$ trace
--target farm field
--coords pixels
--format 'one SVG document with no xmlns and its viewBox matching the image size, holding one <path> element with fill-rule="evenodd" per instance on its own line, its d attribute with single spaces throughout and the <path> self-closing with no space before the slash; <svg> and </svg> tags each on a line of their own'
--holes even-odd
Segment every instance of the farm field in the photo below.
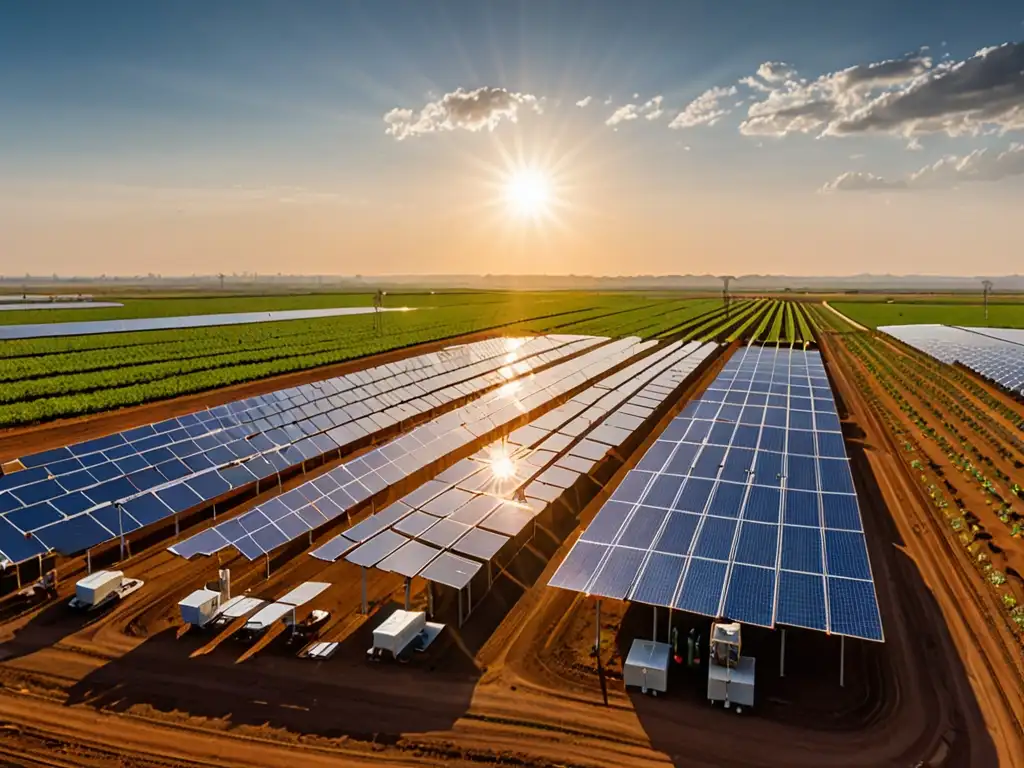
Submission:
<svg viewBox="0 0 1024 768">
<path fill-rule="evenodd" d="M 791 629 L 785 677 L 780 676 L 778 632 L 744 627 L 744 652 L 758 657 L 758 705 L 743 717 L 744 739 L 735 738 L 738 715 L 707 706 L 700 671 L 674 670 L 671 695 L 654 699 L 622 687 L 622 664 L 632 638 L 650 636 L 650 607 L 607 600 L 601 607 L 599 663 L 594 666 L 594 600 L 545 586 L 577 536 L 671 418 L 714 377 L 730 352 L 725 350 L 678 388 L 623 448 L 556 502 L 481 598 L 463 627 L 457 626 L 455 592 L 435 595 L 435 609 L 449 627 L 427 654 L 404 665 L 366 662 L 372 628 L 406 599 L 404 578 L 375 568 L 365 572 L 370 619 L 361 614 L 361 571 L 353 563 L 319 561 L 308 555 L 339 530 L 329 528 L 293 542 L 264 564 L 227 549 L 216 557 L 178 558 L 165 549 L 214 523 L 205 513 L 182 518 L 180 537 L 169 527 L 133 538 L 119 567 L 146 586 L 110 610 L 85 619 L 63 607 L 88 565 L 83 555 L 61 559 L 58 599 L 38 606 L 0 600 L 0 713 L 19 729 L 6 732 L 0 752 L 12 764 L 51 764 L 55 751 L 70 765 L 312 765 L 589 766 L 912 765 L 944 754 L 945 765 L 1018 765 L 1024 708 L 1017 600 L 1024 600 L 1020 501 L 1012 491 L 1024 471 L 1020 406 L 971 376 L 849 327 L 819 303 L 737 299 L 727 312 L 719 299 L 579 295 L 435 310 L 436 326 L 388 325 L 383 338 L 364 328 L 361 345 L 294 355 L 349 355 L 301 374 L 306 382 L 414 353 L 388 344 L 401 332 L 408 345 L 526 331 L 640 336 L 652 340 L 821 344 L 846 436 L 886 632 L 886 644 L 845 643 L 845 688 L 838 687 L 838 638 Z M 340 645 L 329 661 L 302 660 L 280 637 L 249 647 L 227 630 L 183 633 L 176 601 L 216 576 L 219 567 L 231 568 L 233 593 L 274 598 L 307 579 L 335 585 L 304 608 L 331 611 L 323 634 Z M 147 336 L 61 339 L 62 350 L 8 355 L 30 374 L 10 379 L 11 386 L 104 374 L 115 392 L 128 354 L 172 382 L 196 356 L 194 330 L 187 338 Z M 245 367 L 227 355 L 310 342 L 327 346 L 342 333 L 340 320 L 331 330 L 310 327 L 263 339 L 263 328 L 236 329 L 217 340 L 225 374 Z M 102 418 L 44 430 L 11 428 L 0 444 L 0 459 L 111 432 Z M 238 516 L 361 454 L 328 456 L 279 483 L 218 504 L 218 519 Z M 176 392 L 162 402 L 120 410 L 117 430 L 175 413 Z M 443 461 L 374 498 L 381 509 L 446 467 Z M 672 620 L 681 638 L 707 621 L 678 611 Z M 109 567 L 120 558 L 115 545 L 92 553 L 92 568 Z M 417 577 L 409 590 L 413 609 L 428 607 L 426 583 Z M 291 384 L 250 371 L 251 386 L 265 392 Z M 213 383 L 198 390 L 210 403 L 239 397 Z M 179 413 L 203 406 L 186 398 Z"/>
<path fill-rule="evenodd" d="M 160 400 L 348 361 L 359 357 L 479 332 L 551 332 L 691 340 L 746 336 L 770 312 L 779 323 L 762 334 L 766 342 L 810 339 L 804 326 L 783 323 L 787 303 L 741 300 L 726 313 L 720 300 L 645 296 L 638 294 L 468 294 L 468 303 L 452 294 L 417 297 L 432 306 L 412 313 L 388 313 L 382 317 L 382 331 L 372 315 L 234 326 L 10 341 L 0 343 L 0 428 L 78 416 Z"/>
<path fill-rule="evenodd" d="M 973 302 L 928 303 L 904 302 L 898 298 L 894 303 L 859 301 L 853 302 L 830 300 L 830 305 L 857 322 L 872 328 L 885 325 L 924 324 L 929 323 L 975 327 L 985 326 L 1015 328 L 1024 328 L 1024 303 L 1000 303 L 990 300 L 989 309 L 989 321 L 985 320 L 984 307 L 976 296 Z"/>
</svg>

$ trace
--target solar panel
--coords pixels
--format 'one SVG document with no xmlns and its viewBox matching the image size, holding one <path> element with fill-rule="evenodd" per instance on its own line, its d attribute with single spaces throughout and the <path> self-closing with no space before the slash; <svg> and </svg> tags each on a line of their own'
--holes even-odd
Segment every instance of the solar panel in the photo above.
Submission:
<svg viewBox="0 0 1024 768">
<path fill-rule="evenodd" d="M 127 500 L 139 492 L 157 491 L 166 502 L 165 515 L 183 511 L 335 449 L 402 418 L 416 415 L 441 404 L 444 399 L 424 399 L 432 389 L 460 387 L 459 394 L 471 395 L 506 380 L 498 373 L 510 351 L 505 339 L 490 339 L 454 348 L 460 353 L 452 358 L 430 353 L 331 379 L 243 400 L 22 458 L 27 470 L 0 477 L 0 515 L 50 500 L 63 515 L 83 514 L 92 506 Z M 558 336 L 523 339 L 516 351 L 520 371 L 525 372 L 596 345 L 600 338 Z M 356 494 L 345 498 L 358 500 L 403 476 L 390 464 L 382 470 L 383 478 L 367 477 L 364 485 L 352 486 Z M 184 491 L 170 492 L 171 486 L 188 484 Z"/>
<path fill-rule="evenodd" d="M 735 353 L 705 392 L 673 420 L 613 492 L 552 577 L 550 585 L 616 599 L 625 598 L 768 627 L 786 624 L 881 641 L 881 623 L 857 500 L 823 363 L 817 351 L 782 348 L 748 347 Z"/>
</svg>

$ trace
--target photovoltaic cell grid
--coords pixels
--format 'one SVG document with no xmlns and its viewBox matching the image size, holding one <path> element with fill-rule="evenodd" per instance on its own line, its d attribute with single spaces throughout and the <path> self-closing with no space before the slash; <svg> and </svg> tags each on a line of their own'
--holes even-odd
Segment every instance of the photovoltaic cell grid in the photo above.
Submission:
<svg viewBox="0 0 1024 768">
<path fill-rule="evenodd" d="M 417 356 L 322 381 L 262 395 L 61 448 L 23 457 L 20 461 L 27 469 L 0 476 L 0 552 L 7 561 L 16 563 L 53 550 L 67 554 L 83 550 L 178 513 L 342 447 L 397 422 L 506 381 L 537 366 L 547 364 L 602 341 L 593 337 L 548 336 L 525 339 L 494 339 Z"/>
<path fill-rule="evenodd" d="M 548 583 L 553 586 L 615 599 L 625 599 L 768 627 L 780 624 L 881 641 L 883 635 L 861 519 L 835 405 L 818 351 L 748 347 L 736 353 L 705 393 L 674 419 L 597 514 Z"/>
<path fill-rule="evenodd" d="M 958 362 L 988 379 L 994 381 L 1009 390 L 1024 394 L 1024 329 L 975 328 L 927 324 L 914 325 L 880 326 L 878 330 L 886 333 L 944 363 L 951 364 Z"/>
<path fill-rule="evenodd" d="M 556 500 L 616 444 L 592 442 L 593 447 L 600 447 L 601 455 L 588 451 L 589 458 L 572 454 L 572 442 L 598 429 L 604 423 L 629 409 L 646 408 L 646 418 L 713 352 L 717 345 L 676 342 L 652 353 L 612 375 L 605 377 L 567 402 L 512 433 L 507 442 L 495 441 L 472 457 L 459 462 L 382 511 L 366 519 L 310 553 L 315 557 L 332 562 L 345 555 L 354 564 L 422 577 L 460 588 L 463 583 L 454 583 L 449 568 L 436 565 L 452 553 L 463 559 L 459 572 L 469 578 L 496 555 L 506 543 Z M 507 458 L 506 471 L 495 472 L 496 462 Z M 585 425 L 582 434 L 573 425 L 582 420 Z M 554 438 L 569 439 L 554 449 Z M 586 461 L 584 468 L 572 461 Z"/>
<path fill-rule="evenodd" d="M 351 460 L 323 475 L 263 504 L 249 512 L 221 523 L 169 548 L 179 556 L 209 555 L 231 545 L 249 559 L 255 559 L 341 515 L 383 490 L 485 434 L 493 431 L 635 354 L 638 349 L 654 343 L 629 338 L 615 341 L 527 377 L 515 379 L 464 406 L 439 416 L 389 443 Z"/>
</svg>

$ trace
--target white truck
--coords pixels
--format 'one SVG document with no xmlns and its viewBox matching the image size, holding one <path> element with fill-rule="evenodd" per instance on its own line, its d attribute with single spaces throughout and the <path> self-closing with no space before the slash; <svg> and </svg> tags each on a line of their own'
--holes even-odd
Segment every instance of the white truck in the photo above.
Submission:
<svg viewBox="0 0 1024 768">
<path fill-rule="evenodd" d="M 378 661 L 386 651 L 395 659 L 399 659 L 403 653 L 419 636 L 426 628 L 426 613 L 421 611 L 417 612 L 401 610 L 397 610 L 373 631 L 373 647 L 367 651 L 367 657 L 371 660 Z"/>
<path fill-rule="evenodd" d="M 82 610 L 94 610 L 126 597 L 143 586 L 144 582 L 138 579 L 125 578 L 123 572 L 116 571 L 100 570 L 76 582 L 76 595 L 69 603 L 70 608 Z"/>
</svg>

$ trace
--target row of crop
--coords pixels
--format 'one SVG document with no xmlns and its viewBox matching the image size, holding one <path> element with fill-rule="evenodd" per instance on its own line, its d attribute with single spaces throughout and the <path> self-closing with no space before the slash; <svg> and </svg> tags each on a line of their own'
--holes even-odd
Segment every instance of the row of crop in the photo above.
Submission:
<svg viewBox="0 0 1024 768">
<path fill-rule="evenodd" d="M 1015 537 L 1024 535 L 1024 519 L 1013 507 L 983 470 L 961 450 L 947 439 L 918 412 L 902 393 L 908 389 L 908 384 L 894 369 L 887 358 L 881 358 L 870 351 L 870 343 L 862 336 L 843 337 L 846 345 L 862 362 L 922 433 L 937 444 L 951 463 L 962 473 L 975 481 L 986 499 L 986 505 L 994 508 L 994 512 Z M 947 430 L 957 437 L 962 447 L 972 454 L 981 462 L 991 467 L 992 462 L 952 425 L 942 419 L 941 413 L 926 400 L 922 399 L 922 403 L 933 412 Z M 1007 490 L 1016 496 L 1018 489 L 1014 486 Z M 1000 477 L 1007 477 L 1003 472 Z"/>
<path fill-rule="evenodd" d="M 759 303 L 755 301 L 745 301 L 743 302 L 735 302 L 730 306 L 703 319 L 703 322 L 688 328 L 682 336 L 684 340 L 697 340 L 704 341 L 718 338 L 726 330 L 735 323 L 740 322 L 749 315 L 756 313 L 759 307 Z"/>
<path fill-rule="evenodd" d="M 757 336 L 755 327 L 759 329 L 767 320 L 768 312 L 770 305 L 767 301 L 758 302 L 757 311 L 751 313 L 727 335 L 727 341 L 733 341 L 737 339 L 745 339 Z"/>
<path fill-rule="evenodd" d="M 659 330 L 664 326 L 668 326 L 684 318 L 701 314 L 708 310 L 710 302 L 706 300 L 654 300 L 634 307 L 605 314 L 601 314 L 558 325 L 559 332 L 621 337 L 629 335 L 655 336 L 654 328 Z"/>
<path fill-rule="evenodd" d="M 535 307 L 510 305 L 499 305 L 456 307 L 413 313 L 396 313 L 385 316 L 383 334 L 373 331 L 373 316 L 353 317 L 345 332 L 330 342 L 317 342 L 310 345 L 292 344 L 270 349 L 247 350 L 211 357 L 187 358 L 145 366 L 107 369 L 86 374 L 35 379 L 19 384 L 5 384 L 0 391 L 0 426 L 10 426 L 61 417 L 74 416 L 186 394 L 272 375 L 335 363 L 396 348 L 496 327 L 506 327 L 511 332 L 543 332 L 554 323 L 554 318 L 534 316 Z"/>
<path fill-rule="evenodd" d="M 981 545 L 985 533 L 984 528 L 977 516 L 964 509 L 960 500 L 954 496 L 956 507 L 950 507 L 945 495 L 935 482 L 931 482 L 926 473 L 940 474 L 941 470 L 930 461 L 922 462 L 915 455 L 924 455 L 915 437 L 905 430 L 861 371 L 854 367 L 853 372 L 855 382 L 868 404 L 873 408 L 903 447 L 903 460 L 917 473 L 933 505 L 942 515 L 963 546 L 968 550 L 972 562 L 990 585 L 999 595 L 1006 616 L 1019 633 L 1024 631 L 1024 607 L 1020 606 L 1012 590 L 1007 587 L 1006 574 L 996 569 Z M 886 382 L 882 382 L 885 389 L 896 404 L 909 415 L 912 410 L 899 391 Z M 927 434 L 927 424 L 917 416 L 914 423 L 920 428 L 925 424 L 923 434 Z M 947 490 L 955 495 L 956 489 L 948 480 L 944 480 Z M 846 343 L 847 350 L 856 355 L 856 343 Z M 866 369 L 878 380 L 878 376 L 869 364 Z"/>
</svg>

